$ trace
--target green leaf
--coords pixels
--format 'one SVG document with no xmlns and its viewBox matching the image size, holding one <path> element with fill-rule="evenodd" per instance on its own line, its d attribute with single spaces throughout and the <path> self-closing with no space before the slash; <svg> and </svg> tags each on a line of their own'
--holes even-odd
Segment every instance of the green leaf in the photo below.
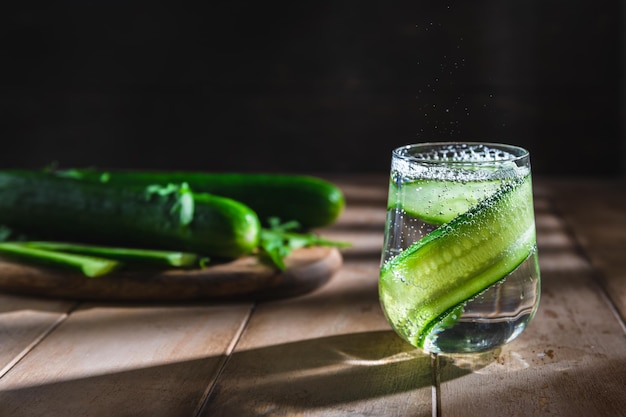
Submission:
<svg viewBox="0 0 626 417">
<path fill-rule="evenodd" d="M 180 214 L 180 221 L 182 225 L 188 225 L 192 222 L 194 213 L 194 203 L 193 194 L 190 188 L 187 183 L 182 183 L 178 190 L 178 199 L 172 208 L 172 213 L 175 213 L 177 210 Z"/>
<path fill-rule="evenodd" d="M 75 169 L 69 169 L 65 170 L 53 171 L 54 175 L 61 178 L 80 179 L 84 178 L 84 174 L 79 170 Z"/>
<path fill-rule="evenodd" d="M 284 261 L 295 249 L 314 246 L 329 246 L 343 248 L 351 246 L 352 243 L 329 240 L 318 236 L 312 233 L 301 233 L 293 231 L 299 229 L 299 223 L 295 221 L 291 221 L 284 223 L 280 223 L 280 219 L 274 217 L 267 220 L 270 228 L 265 228 L 261 230 L 260 239 L 260 254 L 271 261 L 279 270 L 284 270 L 286 266 Z"/>
<path fill-rule="evenodd" d="M 7 241 L 11 236 L 13 232 L 12 231 L 9 227 L 4 225 L 0 225 L 0 242 Z"/>
<path fill-rule="evenodd" d="M 208 257 L 201 257 L 198 263 L 200 268 L 206 268 L 210 261 L 210 258 Z"/>
<path fill-rule="evenodd" d="M 178 213 L 181 225 L 186 226 L 190 224 L 193 220 L 194 212 L 194 199 L 192 190 L 186 182 L 179 184 L 174 184 L 170 183 L 165 186 L 154 184 L 146 187 L 146 200 L 150 200 L 155 195 L 162 197 L 167 197 L 173 194 L 176 196 L 176 200 L 170 211 L 171 215 Z"/>
</svg>

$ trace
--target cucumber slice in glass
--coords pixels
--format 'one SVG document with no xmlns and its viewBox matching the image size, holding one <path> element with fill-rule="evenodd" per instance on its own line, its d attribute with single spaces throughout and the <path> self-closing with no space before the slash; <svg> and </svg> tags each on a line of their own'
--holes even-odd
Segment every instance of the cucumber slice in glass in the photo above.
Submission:
<svg viewBox="0 0 626 417">
<path fill-rule="evenodd" d="M 502 182 L 498 180 L 480 181 L 447 181 L 428 179 L 414 181 L 408 184 L 404 184 L 400 189 L 394 184 L 390 187 L 389 204 L 388 209 L 395 208 L 400 208 L 408 214 L 421 219 L 426 222 L 437 225 L 448 223 L 456 217 L 466 212 L 483 200 L 492 195 L 502 186 Z"/>
<path fill-rule="evenodd" d="M 456 308 L 504 278 L 521 264 L 535 248 L 536 243 L 531 178 L 527 176 L 517 180 L 500 184 L 498 191 L 468 211 L 432 232 L 383 265 L 380 274 L 380 295 L 386 308 L 385 313 L 399 334 L 414 346 L 421 347 L 429 333 Z"/>
</svg>

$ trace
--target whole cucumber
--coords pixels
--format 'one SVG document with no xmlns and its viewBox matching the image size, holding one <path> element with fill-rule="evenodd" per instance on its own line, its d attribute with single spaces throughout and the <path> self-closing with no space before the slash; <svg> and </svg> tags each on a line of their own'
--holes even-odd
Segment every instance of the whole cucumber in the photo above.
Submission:
<svg viewBox="0 0 626 417">
<path fill-rule="evenodd" d="M 43 172 L 25 171 L 0 171 L 0 223 L 8 226 L 28 235 L 57 240 L 72 240 L 87 243 L 105 243 L 111 245 L 169 249 L 193 252 L 214 257 L 234 258 L 250 252 L 259 245 L 260 223 L 255 212 L 243 203 L 228 198 L 182 190 L 151 189 L 147 187 L 106 184 L 56 177 Z"/>
<path fill-rule="evenodd" d="M 314 176 L 258 173 L 221 173 L 172 171 L 152 171 L 72 169 L 53 172 L 58 176 L 66 176 L 89 181 L 113 184 L 149 186 L 149 185 L 187 182 L 194 192 L 204 192 L 237 200 L 251 207 L 257 214 L 262 223 L 266 224 L 269 217 L 277 217 L 283 222 L 296 220 L 304 230 L 333 224 L 344 209 L 345 199 L 341 189 L 333 183 Z"/>
</svg>

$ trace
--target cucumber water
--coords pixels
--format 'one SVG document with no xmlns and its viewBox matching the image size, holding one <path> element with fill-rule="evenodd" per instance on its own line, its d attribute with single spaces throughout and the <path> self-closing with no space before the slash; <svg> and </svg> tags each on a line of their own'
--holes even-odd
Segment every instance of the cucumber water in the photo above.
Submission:
<svg viewBox="0 0 626 417">
<path fill-rule="evenodd" d="M 396 332 L 411 344 L 430 352 L 458 353 L 490 350 L 512 340 L 520 334 L 535 314 L 540 294 L 531 176 L 526 162 L 506 153 L 493 157 L 492 148 L 477 147 L 468 155 L 462 152 L 460 158 L 435 163 L 394 158 L 390 183 L 387 221 L 379 284 L 380 298 L 384 313 Z"/>
</svg>

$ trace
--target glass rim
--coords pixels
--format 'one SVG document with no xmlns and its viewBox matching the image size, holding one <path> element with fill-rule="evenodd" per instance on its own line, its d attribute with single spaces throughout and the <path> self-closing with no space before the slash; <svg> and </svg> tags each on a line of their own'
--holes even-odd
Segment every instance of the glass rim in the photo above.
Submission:
<svg viewBox="0 0 626 417">
<path fill-rule="evenodd" d="M 420 142 L 412 143 L 397 147 L 392 150 L 392 157 L 401 159 L 407 162 L 434 165 L 439 165 L 443 164 L 455 166 L 456 165 L 460 166 L 508 162 L 515 162 L 525 158 L 528 158 L 530 154 L 528 150 L 520 146 L 497 142 L 461 141 L 444 141 L 440 142 Z M 419 152 L 412 154 L 407 152 L 411 150 L 445 150 L 445 147 L 455 146 L 457 150 L 464 146 L 483 146 L 497 150 L 507 151 L 512 156 L 485 160 L 455 160 L 446 158 L 433 160 L 431 159 L 422 159 L 416 156 Z M 421 152 L 422 155 L 427 152 Z"/>
</svg>

